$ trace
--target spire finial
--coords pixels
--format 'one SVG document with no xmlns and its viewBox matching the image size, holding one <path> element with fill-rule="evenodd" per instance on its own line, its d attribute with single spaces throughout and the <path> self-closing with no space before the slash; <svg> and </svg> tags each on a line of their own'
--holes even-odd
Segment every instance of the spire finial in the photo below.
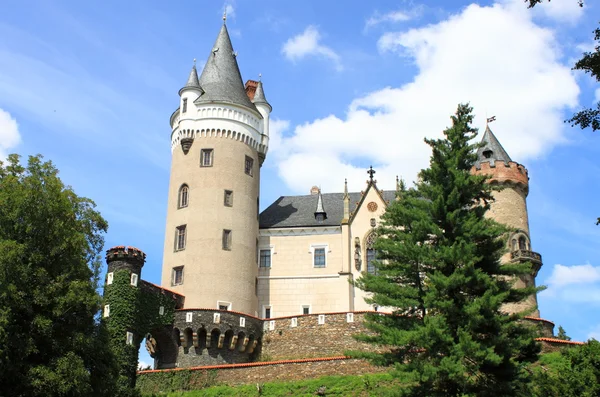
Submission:
<svg viewBox="0 0 600 397">
<path fill-rule="evenodd" d="M 370 177 L 370 181 L 372 182 L 373 181 L 373 177 L 376 172 L 377 171 L 373 170 L 372 164 L 367 172 L 368 173 Z"/>
<path fill-rule="evenodd" d="M 259 76 L 259 81 L 261 81 L 262 75 L 262 73 L 259 73 L 258 78 Z"/>
<path fill-rule="evenodd" d="M 195 59 L 194 57 L 193 62 L 194 68 L 196 65 L 196 57 Z"/>
<path fill-rule="evenodd" d="M 223 15 L 222 20 L 223 18 L 223 24 L 227 23 L 226 22 L 227 16 L 227 11 L 225 8 Z"/>
</svg>

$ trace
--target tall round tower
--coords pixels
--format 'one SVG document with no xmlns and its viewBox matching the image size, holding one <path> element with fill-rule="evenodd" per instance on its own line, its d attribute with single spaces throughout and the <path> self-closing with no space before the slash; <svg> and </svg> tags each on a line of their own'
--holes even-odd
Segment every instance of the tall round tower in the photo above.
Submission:
<svg viewBox="0 0 600 397">
<path fill-rule="evenodd" d="M 261 82 L 254 82 L 250 90 L 244 86 L 226 25 L 224 23 L 208 56 L 200 78 L 194 64 L 186 85 L 179 91 L 180 105 L 170 118 L 172 156 L 162 275 L 162 285 L 185 295 L 185 308 L 207 308 L 237 311 L 252 314 L 257 313 L 257 299 L 255 288 L 257 273 L 257 259 L 260 170 L 268 149 L 268 126 L 271 107 L 266 100 Z"/>
<path fill-rule="evenodd" d="M 482 140 L 482 144 L 477 153 L 478 158 L 472 173 L 490 175 L 489 183 L 499 185 L 504 189 L 494 192 L 495 201 L 491 205 L 487 215 L 498 222 L 512 228 L 507 240 L 507 252 L 502 259 L 503 263 L 514 262 L 529 262 L 533 265 L 531 274 L 522 276 L 515 283 L 516 288 L 535 286 L 535 279 L 542 264 L 541 255 L 531 250 L 528 216 L 526 199 L 528 194 L 529 182 L 528 171 L 524 166 L 513 161 L 509 156 L 487 125 Z M 506 305 L 505 310 L 512 313 L 535 308 L 530 316 L 539 317 L 539 311 L 537 307 L 537 298 L 534 294 L 522 302 Z"/>
</svg>

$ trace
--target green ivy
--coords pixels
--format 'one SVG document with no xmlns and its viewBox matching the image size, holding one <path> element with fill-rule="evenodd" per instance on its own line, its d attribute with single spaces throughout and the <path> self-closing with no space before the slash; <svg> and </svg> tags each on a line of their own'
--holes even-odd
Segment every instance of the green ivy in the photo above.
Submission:
<svg viewBox="0 0 600 397">
<path fill-rule="evenodd" d="M 175 301 L 170 294 L 165 294 L 144 290 L 141 280 L 137 287 L 130 285 L 131 272 L 125 268 L 114 272 L 112 285 L 105 285 L 104 296 L 104 305 L 110 305 L 110 313 L 108 318 L 104 318 L 110 337 L 110 346 L 117 359 L 121 370 L 118 381 L 118 386 L 122 395 L 126 395 L 134 391 L 138 361 L 138 353 L 140 345 L 145 336 L 157 327 L 173 324 L 175 309 Z M 134 336 L 134 345 L 127 345 L 126 340 L 126 332 L 132 332 Z M 164 315 L 159 315 L 159 306 L 164 306 Z"/>
</svg>

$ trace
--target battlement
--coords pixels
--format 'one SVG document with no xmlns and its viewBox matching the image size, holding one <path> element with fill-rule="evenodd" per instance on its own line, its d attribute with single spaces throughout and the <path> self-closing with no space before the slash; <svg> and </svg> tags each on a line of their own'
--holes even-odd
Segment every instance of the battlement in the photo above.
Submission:
<svg viewBox="0 0 600 397">
<path fill-rule="evenodd" d="M 141 266 L 145 263 L 146 255 L 144 252 L 137 248 L 129 246 L 116 246 L 111 248 L 106 251 L 106 257 L 105 257 L 107 264 L 109 264 L 114 261 L 123 261 L 135 264 Z"/>
<path fill-rule="evenodd" d="M 493 166 L 488 162 L 483 162 L 477 167 L 474 166 L 471 171 L 474 174 L 481 174 L 490 175 L 491 177 L 489 181 L 491 183 L 512 183 L 521 185 L 527 189 L 529 181 L 528 172 L 526 168 L 522 165 L 512 161 L 507 164 L 501 161 L 496 161 Z"/>
</svg>

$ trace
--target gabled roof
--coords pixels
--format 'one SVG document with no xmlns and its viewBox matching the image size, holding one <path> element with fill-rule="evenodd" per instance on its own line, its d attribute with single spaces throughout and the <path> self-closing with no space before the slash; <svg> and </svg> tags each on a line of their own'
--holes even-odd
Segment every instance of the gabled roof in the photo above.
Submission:
<svg viewBox="0 0 600 397">
<path fill-rule="evenodd" d="M 209 54 L 205 65 L 199 80 L 199 83 L 204 92 L 194 103 L 222 102 L 240 105 L 249 108 L 258 112 L 255 106 L 250 100 L 245 90 L 244 86 L 230 38 L 225 24 L 223 24 L 216 40 Z"/>
<path fill-rule="evenodd" d="M 482 162 L 489 162 L 491 166 L 495 166 L 495 161 L 501 161 L 507 164 L 512 161 L 510 157 L 504 149 L 489 127 L 487 124 L 481 143 L 484 145 L 477 150 L 477 160 L 475 165 L 478 169 Z"/>
<path fill-rule="evenodd" d="M 326 193 L 321 195 L 323 207 L 327 209 L 327 219 L 320 223 L 315 220 L 315 210 L 318 200 L 318 195 L 288 196 L 282 196 L 273 203 L 260 214 L 259 223 L 261 228 L 305 227 L 312 226 L 340 226 L 343 218 L 343 201 L 344 193 Z M 352 192 L 349 196 L 351 211 L 355 209 L 356 203 L 362 201 L 362 196 L 360 192 Z M 383 191 L 383 199 L 387 202 L 392 202 L 395 198 L 395 191 Z"/>
</svg>

